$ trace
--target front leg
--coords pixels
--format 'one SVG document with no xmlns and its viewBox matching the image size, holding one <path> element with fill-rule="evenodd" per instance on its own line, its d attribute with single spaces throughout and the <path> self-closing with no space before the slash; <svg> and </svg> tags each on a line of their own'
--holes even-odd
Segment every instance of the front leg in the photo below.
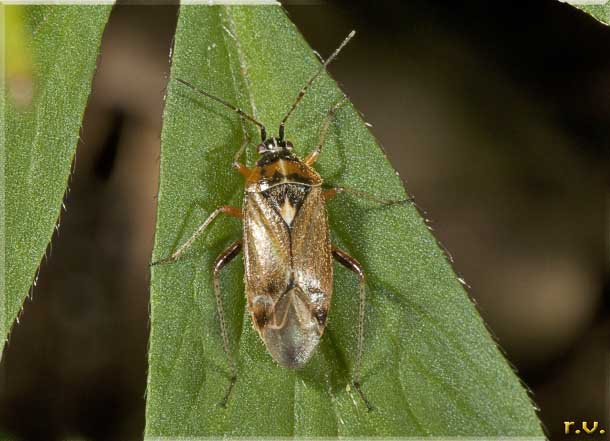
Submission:
<svg viewBox="0 0 610 441">
<path fill-rule="evenodd" d="M 235 153 L 233 164 L 232 162 L 232 167 L 237 171 L 243 176 L 247 178 L 251 173 L 253 171 L 241 162 L 241 158 L 247 146 L 250 142 L 246 136 L 239 150 Z M 245 131 L 244 129 L 244 133 L 246 133 Z"/>
<path fill-rule="evenodd" d="M 358 329 L 358 339 L 357 352 L 353 378 L 353 384 L 366 406 L 368 411 L 372 411 L 373 407 L 364 394 L 361 388 L 360 379 L 361 360 L 362 360 L 364 334 L 364 324 L 366 295 L 365 284 L 366 284 L 364 271 L 360 263 L 352 257 L 343 251 L 333 247 L 332 252 L 334 258 L 340 263 L 352 272 L 356 273 L 359 278 L 359 306 Z"/>
<path fill-rule="evenodd" d="M 322 127 L 320 131 L 319 140 L 318 144 L 314 150 L 307 155 L 303 162 L 307 165 L 311 166 L 315 163 L 319 156 L 321 152 L 324 145 L 327 133 L 331 122 L 335 114 L 338 110 L 343 104 L 346 98 L 345 94 L 341 99 L 334 104 L 328 112 L 324 120 Z"/>
</svg>

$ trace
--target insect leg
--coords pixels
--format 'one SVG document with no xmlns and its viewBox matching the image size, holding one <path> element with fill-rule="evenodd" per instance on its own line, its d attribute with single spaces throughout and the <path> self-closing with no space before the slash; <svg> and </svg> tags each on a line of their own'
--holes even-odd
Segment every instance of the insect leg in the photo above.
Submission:
<svg viewBox="0 0 610 441">
<path fill-rule="evenodd" d="M 325 141 L 326 136 L 332 119 L 337 111 L 343 104 L 346 98 L 345 94 L 341 99 L 330 108 L 324 120 L 320 133 L 319 141 L 317 147 L 305 158 L 304 163 L 310 166 L 315 163 L 320 154 Z"/>
<path fill-rule="evenodd" d="M 242 246 L 241 240 L 237 240 L 230 245 L 216 260 L 214 264 L 214 270 L 213 274 L 214 282 L 214 290 L 223 341 L 223 346 L 231 371 L 230 383 L 223 399 L 220 403 L 221 407 L 226 407 L 229 397 L 237 379 L 237 369 L 233 358 L 231 354 L 222 300 L 220 289 L 219 272 L 240 253 Z"/>
<path fill-rule="evenodd" d="M 360 379 L 360 373 L 363 349 L 364 331 L 364 322 L 366 295 L 365 284 L 365 275 L 362 267 L 359 262 L 343 251 L 333 247 L 332 252 L 334 258 L 345 267 L 358 275 L 359 279 L 359 306 L 358 329 L 358 342 L 356 359 L 353 377 L 353 384 L 360 396 L 369 411 L 373 411 L 373 407 L 364 394 L 361 388 Z"/>
<path fill-rule="evenodd" d="M 166 258 L 153 262 L 151 266 L 175 262 L 193 243 L 204 231 L 219 214 L 224 213 L 234 217 L 241 218 L 242 216 L 241 210 L 235 207 L 229 206 L 222 206 L 213 211 L 206 220 L 198 228 L 193 235 L 170 256 Z"/>
<path fill-rule="evenodd" d="M 235 155 L 234 160 L 232 164 L 232 167 L 245 177 L 249 176 L 252 170 L 248 167 L 239 161 L 242 155 L 250 141 L 246 138 L 240 148 Z"/>
<path fill-rule="evenodd" d="M 390 206 L 393 205 L 398 205 L 411 203 L 415 202 L 411 198 L 398 200 L 391 200 L 383 199 L 371 194 L 357 190 L 346 187 L 335 187 L 330 189 L 323 191 L 323 197 L 327 200 L 332 198 L 341 193 L 348 193 L 358 197 L 378 204 Z"/>
</svg>

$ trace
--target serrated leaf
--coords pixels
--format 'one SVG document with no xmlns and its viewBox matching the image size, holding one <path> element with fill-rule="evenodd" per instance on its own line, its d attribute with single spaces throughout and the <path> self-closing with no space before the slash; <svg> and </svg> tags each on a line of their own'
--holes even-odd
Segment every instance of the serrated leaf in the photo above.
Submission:
<svg viewBox="0 0 610 441">
<path fill-rule="evenodd" d="M 78 140 L 82 117 L 89 93 L 103 31 L 111 6 L 54 6 L 2 6 L 6 25 L 6 76 L 2 94 L 2 124 L 3 146 L 0 161 L 2 192 L 1 208 L 0 267 L 3 271 L 0 278 L 0 307 L 2 314 L 0 335 L 3 344 L 33 282 L 59 216 L 63 197 L 66 190 L 72 161 Z"/>
<path fill-rule="evenodd" d="M 362 385 L 376 409 L 368 413 L 350 384 L 357 343 L 358 285 L 354 275 L 336 264 L 334 291 L 328 327 L 316 354 L 304 370 L 292 371 L 275 365 L 253 328 L 245 308 L 242 261 L 238 258 L 223 271 L 221 283 L 232 351 L 238 361 L 238 381 L 226 410 L 218 406 L 228 386 L 230 373 L 223 350 L 212 285 L 212 264 L 223 249 L 242 234 L 239 220 L 220 217 L 177 263 L 153 267 L 151 286 L 151 325 L 146 432 L 147 436 L 333 436 L 506 435 L 542 436 L 541 429 L 528 395 L 494 343 L 464 289 L 414 206 L 381 207 L 341 194 L 328 204 L 333 242 L 359 260 L 366 269 L 368 297 Z M 235 113 L 179 84 L 177 78 L 186 80 L 249 111 L 274 130 L 301 87 L 319 66 L 319 61 L 279 6 L 183 6 L 180 12 L 164 117 L 157 229 L 153 259 L 165 258 L 189 237 L 213 210 L 224 203 L 241 206 L 243 179 L 231 169 L 232 158 L 244 139 L 241 121 Z M 344 185 L 391 199 L 406 198 L 404 186 L 357 112 L 349 102 L 338 111 L 316 167 L 329 184 Z M 343 95 L 336 84 L 326 73 L 314 84 L 288 124 L 286 133 L 301 158 L 317 143 L 320 126 L 329 108 Z M 248 125 L 248 134 L 257 142 L 257 131 Z M 249 165 L 255 160 L 254 148 L 249 148 Z M 349 46 L 341 57 L 350 57 Z"/>
</svg>

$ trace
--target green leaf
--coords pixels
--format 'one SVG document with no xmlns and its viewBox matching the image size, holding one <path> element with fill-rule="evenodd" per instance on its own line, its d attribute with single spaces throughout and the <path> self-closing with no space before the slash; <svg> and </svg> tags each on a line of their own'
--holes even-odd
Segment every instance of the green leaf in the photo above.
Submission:
<svg viewBox="0 0 610 441">
<path fill-rule="evenodd" d="M 237 259 L 222 272 L 221 284 L 231 346 L 238 364 L 238 380 L 226 410 L 218 406 L 229 383 L 230 372 L 224 352 L 213 292 L 212 267 L 215 258 L 242 233 L 240 221 L 220 217 L 177 263 L 152 267 L 151 333 L 145 434 L 152 436 L 248 435 L 252 436 L 475 435 L 543 435 L 527 392 L 501 354 L 427 226 L 413 206 L 380 207 L 347 195 L 339 195 L 328 203 L 333 242 L 363 263 L 368 279 L 365 350 L 363 358 L 363 389 L 377 409 L 368 413 L 350 384 L 357 346 L 358 288 L 356 276 L 335 264 L 335 285 L 328 327 L 317 352 L 304 370 L 294 371 L 277 366 L 254 331 L 245 308 L 242 259 Z M 252 113 L 273 133 L 303 84 L 319 68 L 319 61 L 280 7 L 183 6 L 180 13 L 164 117 L 155 260 L 167 257 L 181 244 L 185 242 L 214 209 L 225 204 L 241 206 L 244 181 L 230 166 L 244 138 L 241 121 L 234 112 L 176 82 L 179 77 Z M 316 167 L 329 184 L 344 185 L 392 200 L 406 197 L 402 183 L 358 113 L 348 101 L 338 112 Z M 317 142 L 320 126 L 329 108 L 343 95 L 337 85 L 326 73 L 314 84 L 289 122 L 285 132 L 302 158 Z M 252 142 L 258 142 L 257 128 L 247 125 Z M 248 159 L 251 166 L 256 154 L 251 146 Z M 351 56 L 348 46 L 341 57 Z"/>
<path fill-rule="evenodd" d="M 103 31 L 111 6 L 71 6 L 2 6 L 6 25 L 6 77 L 3 81 L 1 104 L 2 115 L 0 131 L 3 137 L 0 164 L 0 181 L 2 185 L 0 204 L 0 285 L 0 310 L 2 314 L 0 336 L 3 344 L 33 282 L 59 216 L 63 197 L 66 190 L 72 161 L 78 140 L 82 117 L 89 93 Z"/>
<path fill-rule="evenodd" d="M 606 1 L 605 3 L 601 4 L 574 4 L 573 6 L 584 11 L 602 23 L 609 25 L 610 23 L 610 1 Z"/>
</svg>

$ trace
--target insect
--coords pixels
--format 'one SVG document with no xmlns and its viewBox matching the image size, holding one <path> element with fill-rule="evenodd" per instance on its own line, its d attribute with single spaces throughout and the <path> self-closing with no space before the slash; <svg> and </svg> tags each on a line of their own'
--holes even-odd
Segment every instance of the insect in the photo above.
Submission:
<svg viewBox="0 0 610 441">
<path fill-rule="evenodd" d="M 245 289 L 248 307 L 255 328 L 275 361 L 285 368 L 301 368 L 308 362 L 318 345 L 326 327 L 333 287 L 333 258 L 356 274 L 359 279 L 359 309 L 357 350 L 353 373 L 353 385 L 368 409 L 373 409 L 361 388 L 360 370 L 363 350 L 365 302 L 365 273 L 359 262 L 331 244 L 326 207 L 326 201 L 340 193 L 347 192 L 382 204 L 389 205 L 406 201 L 386 201 L 364 193 L 343 187 L 323 188 L 323 180 L 313 167 L 321 152 L 331 120 L 344 101 L 345 96 L 330 108 L 323 122 L 317 146 L 302 160 L 293 153 L 293 144 L 284 138 L 285 125 L 309 88 L 354 35 L 353 30 L 302 88 L 280 124 L 278 137 L 269 137 L 263 124 L 237 107 L 179 78 L 180 83 L 230 109 L 259 128 L 262 142 L 257 145 L 259 158 L 254 167 L 248 167 L 240 161 L 248 142 L 243 144 L 235 156 L 233 166 L 246 179 L 242 210 L 232 206 L 222 206 L 213 211 L 188 240 L 168 257 L 153 263 L 153 265 L 175 262 L 221 213 L 243 220 L 243 239 L 234 241 L 216 260 L 213 269 L 214 290 L 224 349 L 231 371 L 230 384 L 220 405 L 225 406 L 237 380 L 237 370 L 230 348 L 218 275 L 224 267 L 243 251 L 245 267 Z"/>
</svg>

